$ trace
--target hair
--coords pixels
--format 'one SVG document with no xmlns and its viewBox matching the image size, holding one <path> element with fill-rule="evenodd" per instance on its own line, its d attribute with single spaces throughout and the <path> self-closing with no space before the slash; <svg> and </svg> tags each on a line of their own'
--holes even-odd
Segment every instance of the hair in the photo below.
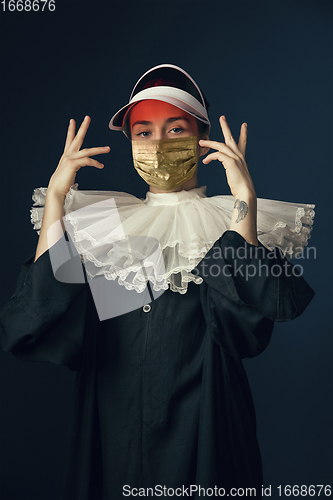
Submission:
<svg viewBox="0 0 333 500">
<path fill-rule="evenodd" d="M 140 82 L 140 88 L 136 87 L 134 95 L 140 91 L 144 89 L 156 86 L 170 86 L 182 89 L 190 93 L 200 102 L 201 100 L 200 96 L 196 88 L 188 78 L 184 79 L 181 77 L 185 76 L 178 72 L 173 74 L 173 78 L 169 80 L 165 77 L 157 77 L 149 80 L 148 82 L 143 79 L 143 82 Z M 131 109 L 125 114 L 123 128 L 126 135 L 131 139 L 130 118 Z M 199 135 L 207 133 L 209 129 L 209 125 L 196 118 L 198 129 Z M 207 111 L 210 105 L 202 91 L 201 92 Z M 179 75 L 180 79 L 174 77 Z"/>
</svg>

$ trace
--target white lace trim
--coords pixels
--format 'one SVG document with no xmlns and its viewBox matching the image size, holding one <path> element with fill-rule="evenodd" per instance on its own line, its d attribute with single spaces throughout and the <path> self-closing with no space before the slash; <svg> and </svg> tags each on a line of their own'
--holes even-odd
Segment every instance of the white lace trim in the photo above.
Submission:
<svg viewBox="0 0 333 500">
<path fill-rule="evenodd" d="M 43 187 L 38 187 L 40 188 L 35 188 L 32 195 L 32 199 L 34 202 L 33 206 L 30 210 L 30 214 L 31 223 L 39 236 L 43 217 L 47 188 Z M 74 183 L 70 188 L 65 198 L 64 205 L 65 214 L 71 208 L 73 201 L 75 193 L 78 189 L 78 183 Z"/>
</svg>

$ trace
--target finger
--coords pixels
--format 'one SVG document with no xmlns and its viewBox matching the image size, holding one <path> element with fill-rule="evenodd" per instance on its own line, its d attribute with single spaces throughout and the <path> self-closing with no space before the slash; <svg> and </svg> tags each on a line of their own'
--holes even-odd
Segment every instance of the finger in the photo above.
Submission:
<svg viewBox="0 0 333 500">
<path fill-rule="evenodd" d="M 68 129 L 65 146 L 64 148 L 64 152 L 66 152 L 66 151 L 72 142 L 75 136 L 75 129 L 76 125 L 75 120 L 71 119 L 69 123 Z"/>
<path fill-rule="evenodd" d="M 81 150 L 76 153 L 73 154 L 72 158 L 77 158 L 88 157 L 97 155 L 101 154 L 105 154 L 109 152 L 110 150 L 110 146 L 106 146 L 104 147 L 86 148 Z"/>
<path fill-rule="evenodd" d="M 93 158 L 83 157 L 85 158 L 80 158 L 72 161 L 73 164 L 77 170 L 82 167 L 87 166 L 92 166 L 98 168 L 104 168 L 104 164 L 101 163 L 96 160 L 92 159 Z"/>
<path fill-rule="evenodd" d="M 243 153 L 240 151 L 234 139 L 230 129 L 224 115 L 220 117 L 220 123 L 225 140 L 226 145 L 235 153 L 244 157 Z"/>
<path fill-rule="evenodd" d="M 239 140 L 238 147 L 244 158 L 245 159 L 246 148 L 247 144 L 247 124 L 245 123 L 243 123 L 241 127 L 241 130 Z"/>
<path fill-rule="evenodd" d="M 81 147 L 91 121 L 91 118 L 88 116 L 86 116 L 81 124 L 81 125 L 70 147 L 73 151 L 78 151 Z"/>
<path fill-rule="evenodd" d="M 223 153 L 219 152 L 216 152 L 209 155 L 203 160 L 202 161 L 203 163 L 208 164 L 210 161 L 215 160 L 219 160 L 221 163 L 226 162 L 231 159 L 229 156 Z M 227 167 L 223 164 L 223 165 L 225 168 Z"/>
<path fill-rule="evenodd" d="M 217 142 L 217 141 L 204 140 L 200 140 L 199 142 L 200 146 L 205 147 L 209 147 L 225 153 L 226 154 L 235 159 L 239 159 L 239 155 L 238 157 L 226 144 Z"/>
</svg>

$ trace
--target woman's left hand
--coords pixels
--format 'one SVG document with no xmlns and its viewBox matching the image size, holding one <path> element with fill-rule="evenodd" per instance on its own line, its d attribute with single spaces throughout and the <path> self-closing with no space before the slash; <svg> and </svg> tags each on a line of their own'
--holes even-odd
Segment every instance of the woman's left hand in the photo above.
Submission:
<svg viewBox="0 0 333 500">
<path fill-rule="evenodd" d="M 230 129 L 224 116 L 220 116 L 221 129 L 225 139 L 225 143 L 220 143 L 215 141 L 205 140 L 200 140 L 199 143 L 201 147 L 209 147 L 217 150 L 217 152 L 211 153 L 201 161 L 206 164 L 213 160 L 219 160 L 223 165 L 226 171 L 227 179 L 231 192 L 236 199 L 246 194 L 256 197 L 256 195 L 252 179 L 249 172 L 247 164 L 245 161 L 245 156 L 247 141 L 247 125 L 243 122 L 241 129 L 239 140 L 237 145 L 231 133 Z"/>
</svg>

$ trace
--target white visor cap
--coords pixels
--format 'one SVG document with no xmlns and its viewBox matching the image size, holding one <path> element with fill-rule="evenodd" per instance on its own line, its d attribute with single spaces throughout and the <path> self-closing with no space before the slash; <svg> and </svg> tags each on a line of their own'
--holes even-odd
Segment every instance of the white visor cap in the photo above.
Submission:
<svg viewBox="0 0 333 500">
<path fill-rule="evenodd" d="M 211 125 L 209 120 L 204 98 L 198 86 L 189 74 L 179 67 L 171 64 L 162 64 L 152 68 L 142 75 L 134 87 L 128 103 L 119 110 L 111 119 L 108 126 L 112 130 L 122 131 L 127 136 L 123 126 L 123 120 L 128 111 L 139 101 L 149 99 L 164 101 L 181 109 L 208 125 L 208 134 L 210 131 Z M 165 84 L 158 85 L 160 79 L 172 82 L 172 87 Z M 148 82 L 153 86 L 142 89 Z"/>
</svg>

